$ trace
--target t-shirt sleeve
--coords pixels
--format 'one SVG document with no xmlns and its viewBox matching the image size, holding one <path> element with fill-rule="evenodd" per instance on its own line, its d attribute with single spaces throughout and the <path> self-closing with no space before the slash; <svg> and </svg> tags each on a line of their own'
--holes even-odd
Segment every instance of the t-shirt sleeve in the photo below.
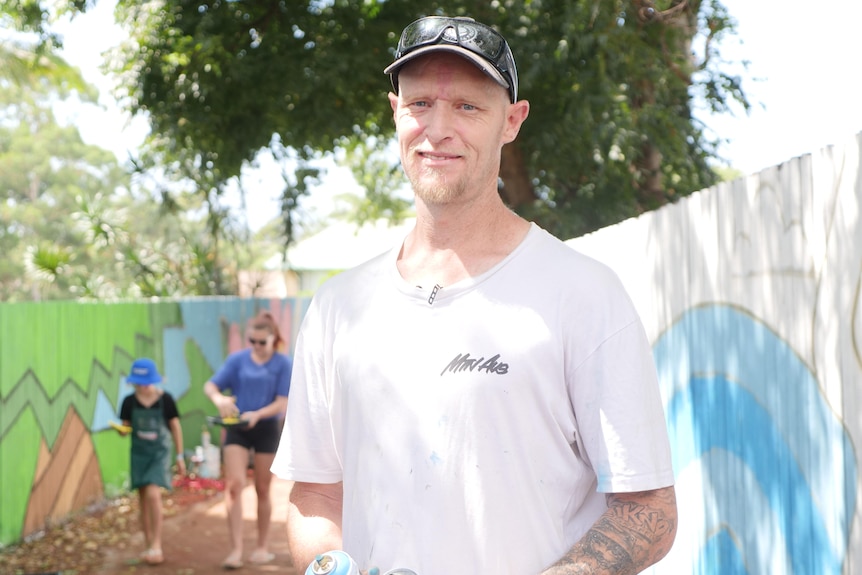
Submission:
<svg viewBox="0 0 862 575">
<path fill-rule="evenodd" d="M 674 481 L 667 430 L 656 372 L 648 342 L 641 323 L 635 320 L 604 341 L 578 368 L 572 395 L 580 437 L 598 480 L 597 490 L 604 493 L 643 491 L 672 485 Z"/>
<path fill-rule="evenodd" d="M 334 439 L 337 434 L 333 427 L 334 423 L 341 415 L 331 412 L 331 394 L 324 366 L 326 362 L 325 355 L 332 352 L 325 337 L 327 330 L 322 321 L 318 306 L 314 300 L 303 321 L 303 326 L 297 339 L 292 365 L 290 400 L 286 415 L 286 422 L 271 470 L 279 478 L 316 483 L 336 483 L 342 480 L 342 469 L 339 455 Z"/>
<path fill-rule="evenodd" d="M 240 352 L 235 352 L 227 357 L 224 363 L 217 371 L 210 380 L 216 385 L 219 390 L 231 389 L 236 382 L 241 359 Z"/>
<path fill-rule="evenodd" d="M 177 405 L 175 400 L 171 394 L 166 391 L 163 396 L 164 406 L 164 416 L 166 422 L 170 422 L 171 419 L 179 417 L 179 413 Z"/>
<path fill-rule="evenodd" d="M 123 400 L 119 414 L 120 420 L 123 421 L 131 421 L 132 407 L 133 405 L 134 395 L 129 395 Z"/>
</svg>

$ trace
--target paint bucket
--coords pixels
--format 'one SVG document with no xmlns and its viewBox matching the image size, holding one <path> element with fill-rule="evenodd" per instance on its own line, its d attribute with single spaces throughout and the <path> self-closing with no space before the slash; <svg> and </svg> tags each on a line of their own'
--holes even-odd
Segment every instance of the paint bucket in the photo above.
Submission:
<svg viewBox="0 0 862 575">
<path fill-rule="evenodd" d="M 212 479 L 219 478 L 221 473 L 220 448 L 217 446 L 211 444 L 204 447 L 204 458 L 200 472 L 201 477 Z"/>
</svg>

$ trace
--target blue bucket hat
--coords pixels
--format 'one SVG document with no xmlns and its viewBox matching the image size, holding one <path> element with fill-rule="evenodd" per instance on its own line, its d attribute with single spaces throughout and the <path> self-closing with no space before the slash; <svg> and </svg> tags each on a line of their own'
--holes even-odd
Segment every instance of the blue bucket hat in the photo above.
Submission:
<svg viewBox="0 0 862 575">
<path fill-rule="evenodd" d="M 147 358 L 142 358 L 134 361 L 131 367 L 129 375 L 125 378 L 127 383 L 137 385 L 151 385 L 163 381 L 154 361 Z"/>
</svg>

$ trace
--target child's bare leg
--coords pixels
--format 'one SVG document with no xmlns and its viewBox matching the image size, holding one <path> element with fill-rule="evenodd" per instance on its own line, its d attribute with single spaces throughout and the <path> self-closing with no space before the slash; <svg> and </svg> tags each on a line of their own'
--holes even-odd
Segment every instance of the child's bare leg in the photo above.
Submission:
<svg viewBox="0 0 862 575">
<path fill-rule="evenodd" d="M 146 486 L 141 489 L 142 506 L 144 521 L 146 521 L 148 531 L 146 535 L 147 547 L 144 558 L 148 564 L 158 564 L 163 562 L 162 541 L 162 534 L 163 514 L 161 494 L 159 486 L 152 484 Z"/>
<path fill-rule="evenodd" d="M 138 487 L 140 520 L 142 531 L 144 535 L 144 547 L 145 551 L 149 550 L 152 540 L 152 530 L 150 518 L 149 505 L 147 497 L 147 486 Z"/>
<path fill-rule="evenodd" d="M 148 485 L 146 497 L 148 501 L 151 534 L 149 546 L 150 549 L 161 551 L 162 547 L 162 535 L 163 513 L 161 493 L 158 485 Z"/>
</svg>

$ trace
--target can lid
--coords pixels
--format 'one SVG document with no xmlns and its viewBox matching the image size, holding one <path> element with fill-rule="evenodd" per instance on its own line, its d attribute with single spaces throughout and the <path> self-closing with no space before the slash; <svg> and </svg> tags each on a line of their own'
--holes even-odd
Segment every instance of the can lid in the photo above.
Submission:
<svg viewBox="0 0 862 575">
<path fill-rule="evenodd" d="M 333 556 L 327 553 L 325 554 L 317 555 L 311 566 L 311 570 L 314 575 L 326 575 L 332 573 L 336 566 L 336 562 Z"/>
</svg>

